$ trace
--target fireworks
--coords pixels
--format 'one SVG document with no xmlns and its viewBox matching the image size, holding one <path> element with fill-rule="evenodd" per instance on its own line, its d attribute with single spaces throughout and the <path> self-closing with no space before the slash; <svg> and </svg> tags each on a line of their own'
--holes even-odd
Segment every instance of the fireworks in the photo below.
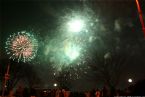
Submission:
<svg viewBox="0 0 145 97">
<path fill-rule="evenodd" d="M 73 41 L 71 38 L 63 39 L 63 37 L 60 37 L 56 39 L 55 38 L 48 41 L 48 43 L 46 43 L 47 45 L 46 44 L 43 51 L 44 51 L 45 58 L 43 58 L 43 62 L 46 61 L 44 62 L 48 62 L 48 60 L 52 63 L 54 64 L 52 65 L 55 69 L 56 67 L 56 70 L 61 71 L 63 68 L 73 66 L 71 65 L 76 65 L 82 61 L 83 60 L 84 52 L 84 48 L 83 50 L 82 46 L 81 42 L 82 43 L 81 41 L 83 40 L 74 39 Z"/>
<path fill-rule="evenodd" d="M 64 49 L 65 54 L 70 60 L 74 60 L 75 59 L 79 56 L 80 48 L 77 46 L 73 44 L 70 43 L 66 45 Z"/>
<path fill-rule="evenodd" d="M 6 42 L 6 48 L 5 46 L 7 54 L 10 55 L 10 59 L 14 59 L 13 60 L 17 59 L 18 62 L 21 61 L 25 62 L 30 61 L 33 59 L 34 59 L 34 58 L 36 55 L 38 47 L 38 42 L 35 38 L 34 36 L 29 33 L 25 31 L 21 31 L 23 32 L 18 32 L 16 35 L 15 33 L 8 38 Z"/>
<path fill-rule="evenodd" d="M 60 28 L 59 26 L 56 32 L 54 29 L 53 33 L 58 33 L 53 36 L 46 36 L 45 46 L 43 51 L 45 56 L 43 56 L 41 57 L 43 61 L 47 62 L 49 61 L 53 64 L 52 66 L 59 72 L 63 72 L 63 71 L 65 68 L 76 67 L 76 65 L 80 64 L 84 64 L 86 58 L 88 54 L 87 50 L 88 50 L 90 46 L 96 38 L 95 39 L 94 33 L 97 33 L 93 30 L 97 28 L 95 27 L 94 26 L 95 22 L 91 20 L 93 16 L 89 16 L 92 14 L 88 14 L 89 12 L 78 13 L 73 11 L 71 14 L 66 14 L 66 16 L 62 16 L 61 21 L 61 23 Z M 69 75 L 72 76 L 72 74 Z M 78 74 L 74 75 L 77 76 L 77 75 Z M 98 23 L 98 20 L 97 21 Z M 69 70 L 70 72 L 70 69 Z"/>
<path fill-rule="evenodd" d="M 89 66 L 85 65 L 76 65 L 72 66 L 72 65 L 68 67 L 65 67 L 61 70 L 63 71 L 58 72 L 60 71 L 55 71 L 54 76 L 58 77 L 58 76 L 64 80 L 76 80 L 82 78 L 84 78 L 88 73 L 89 71 L 90 73 L 91 69 Z M 57 72 L 57 76 L 56 74 Z"/>
<path fill-rule="evenodd" d="M 84 27 L 84 21 L 80 19 L 72 19 L 72 20 L 68 22 L 68 28 L 70 32 L 75 32 L 73 33 L 80 32 Z"/>
</svg>

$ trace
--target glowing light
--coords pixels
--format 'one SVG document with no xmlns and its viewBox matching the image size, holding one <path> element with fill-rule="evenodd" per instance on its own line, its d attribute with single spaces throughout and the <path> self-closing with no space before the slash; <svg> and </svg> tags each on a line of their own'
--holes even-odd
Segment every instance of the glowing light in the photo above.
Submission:
<svg viewBox="0 0 145 97">
<path fill-rule="evenodd" d="M 42 92 L 46 93 L 48 91 L 45 90 Z"/>
<path fill-rule="evenodd" d="M 72 60 L 76 59 L 79 55 L 79 52 L 74 48 L 75 49 L 71 49 L 66 53 L 68 57 Z"/>
<path fill-rule="evenodd" d="M 80 53 L 80 48 L 77 46 L 71 43 L 70 43 L 66 46 L 65 51 L 65 53 L 67 57 L 69 57 L 70 60 L 73 60 L 77 58 L 80 54 L 79 51 Z"/>
<path fill-rule="evenodd" d="M 72 20 L 68 22 L 68 30 L 72 32 L 79 32 L 83 29 L 84 25 L 84 21 L 80 19 L 72 19 Z"/>
<path fill-rule="evenodd" d="M 132 79 L 130 77 L 128 80 L 129 83 L 132 83 Z"/>
<path fill-rule="evenodd" d="M 57 83 L 54 83 L 53 86 L 56 87 L 58 86 Z"/>
<path fill-rule="evenodd" d="M 29 33 L 25 31 L 21 31 L 23 32 L 18 32 L 16 35 L 15 33 L 8 38 L 6 42 L 6 48 L 5 46 L 7 54 L 10 55 L 10 59 L 14 59 L 13 60 L 17 59 L 19 63 L 19 61 L 27 62 L 25 61 L 31 61 L 36 55 L 38 47 L 38 42 L 34 37 L 34 36 Z"/>
</svg>

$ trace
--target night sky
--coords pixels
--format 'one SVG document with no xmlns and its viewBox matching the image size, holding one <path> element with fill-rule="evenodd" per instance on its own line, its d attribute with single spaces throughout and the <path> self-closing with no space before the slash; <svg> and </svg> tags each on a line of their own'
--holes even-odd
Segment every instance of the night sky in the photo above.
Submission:
<svg viewBox="0 0 145 97">
<path fill-rule="evenodd" d="M 51 89 L 53 83 L 56 82 L 63 81 L 68 82 L 72 90 L 85 90 L 97 87 L 101 87 L 105 84 L 104 80 L 105 76 L 99 73 L 99 69 L 102 68 L 100 64 L 104 64 L 104 65 L 108 70 L 113 78 L 111 79 L 113 83 L 116 78 L 114 74 L 119 74 L 119 82 L 118 87 L 123 88 L 128 86 L 127 79 L 132 78 L 134 82 L 141 80 L 145 78 L 145 42 L 139 18 L 136 5 L 135 0 L 72 0 L 28 0 L 2 0 L 0 4 L 0 85 L 3 77 L 6 66 L 9 62 L 11 65 L 10 73 L 12 74 L 12 80 L 14 80 L 16 74 L 22 80 L 31 78 L 29 83 L 33 82 L 34 86 L 43 88 L 50 87 Z M 70 14 L 72 11 L 76 11 L 80 14 L 86 12 L 87 9 L 94 16 L 90 17 L 86 15 L 87 18 L 93 20 L 87 20 L 91 22 L 89 25 L 94 22 L 98 18 L 98 24 L 94 24 L 92 30 L 88 25 L 88 29 L 93 32 L 94 41 L 86 46 L 87 52 L 86 57 L 79 61 L 86 61 L 85 66 L 78 66 L 77 73 L 80 77 L 78 79 L 66 75 L 68 72 L 73 74 L 74 70 L 69 67 L 70 71 L 66 71 L 59 72 L 55 72 L 55 69 L 51 67 L 54 63 L 50 61 L 50 58 L 44 58 L 47 57 L 43 55 L 45 44 L 47 40 L 51 40 L 55 37 L 59 37 L 61 31 L 57 32 L 59 28 L 63 21 L 64 21 L 62 17 L 65 17 L 66 14 Z M 10 60 L 8 56 L 5 51 L 5 43 L 8 37 L 12 34 L 23 30 L 32 31 L 36 35 L 40 45 L 35 59 L 31 62 L 26 63 Z M 145 0 L 139 0 L 144 17 L 145 22 Z M 38 81 L 32 81 L 32 76 Z M 77 64 L 76 62 L 72 64 Z M 83 73 L 86 71 L 88 73 Z M 107 57 L 106 59 L 105 54 Z"/>
</svg>

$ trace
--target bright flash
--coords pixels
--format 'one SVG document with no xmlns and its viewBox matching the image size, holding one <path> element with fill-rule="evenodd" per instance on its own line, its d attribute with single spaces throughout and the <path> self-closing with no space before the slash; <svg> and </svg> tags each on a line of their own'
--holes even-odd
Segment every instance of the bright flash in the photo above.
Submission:
<svg viewBox="0 0 145 97">
<path fill-rule="evenodd" d="M 57 87 L 57 83 L 54 83 L 53 86 L 56 87 Z"/>
<path fill-rule="evenodd" d="M 128 80 L 129 83 L 132 83 L 132 79 L 130 77 Z"/>
<path fill-rule="evenodd" d="M 66 47 L 65 48 L 65 53 L 67 57 L 69 57 L 70 60 L 73 60 L 77 58 L 80 54 L 79 51 L 80 53 L 80 48 L 77 46 L 71 43 L 68 43 Z"/>
<path fill-rule="evenodd" d="M 78 50 L 74 48 L 75 49 L 70 49 L 70 50 L 67 54 L 68 57 L 72 60 L 76 59 L 79 55 L 79 54 Z"/>
<path fill-rule="evenodd" d="M 84 21 L 80 19 L 74 19 L 69 22 L 68 23 L 68 30 L 72 32 L 76 32 L 74 33 L 79 32 L 83 29 L 84 25 Z"/>
</svg>

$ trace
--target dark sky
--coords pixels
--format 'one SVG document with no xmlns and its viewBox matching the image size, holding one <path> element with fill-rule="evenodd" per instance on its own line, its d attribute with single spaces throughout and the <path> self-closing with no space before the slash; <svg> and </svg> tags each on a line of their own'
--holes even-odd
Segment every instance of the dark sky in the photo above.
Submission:
<svg viewBox="0 0 145 97">
<path fill-rule="evenodd" d="M 93 13 L 99 14 L 99 15 L 102 20 L 101 22 L 105 25 L 106 29 L 108 29 L 110 33 L 105 36 L 102 35 L 101 38 L 105 43 L 108 47 L 107 49 L 101 49 L 105 51 L 98 50 L 100 51 L 98 52 L 102 52 L 106 53 L 109 52 L 113 53 L 113 56 L 117 55 L 118 56 L 125 57 L 126 60 L 128 60 L 126 64 L 125 69 L 123 69 L 121 79 L 124 83 L 122 84 L 125 84 L 126 79 L 130 77 L 134 79 L 136 81 L 145 78 L 145 60 L 144 62 L 145 54 L 145 42 L 143 38 L 143 33 L 142 33 L 138 15 L 136 7 L 135 0 L 89 0 L 91 1 L 86 0 L 86 3 L 82 0 L 76 1 L 78 0 L 50 0 L 35 0 L 37 1 L 31 0 L 28 1 L 24 0 L 2 0 L 0 4 L 1 4 L 0 9 L 1 10 L 0 15 L 1 15 L 0 20 L 1 27 L 0 30 L 0 67 L 3 72 L 4 67 L 5 67 L 3 63 L 7 64 L 8 58 L 8 57 L 5 52 L 5 42 L 8 36 L 13 33 L 16 32 L 24 30 L 32 30 L 41 37 L 41 41 L 46 34 L 53 34 L 45 31 L 56 29 L 56 28 L 58 24 L 59 16 L 64 16 L 65 12 L 64 10 L 72 9 L 73 10 L 77 10 L 77 9 L 81 10 L 86 9 L 83 7 L 91 7 L 91 9 L 95 12 Z M 115 21 L 120 19 L 122 31 L 117 32 L 113 31 Z M 145 1 L 143 0 L 139 0 L 141 5 L 141 8 L 145 18 Z M 115 54 L 117 53 L 113 50 L 113 45 L 117 47 L 119 45 L 119 53 Z M 81 80 L 74 82 L 73 84 L 78 84 L 76 85 L 77 87 L 80 83 L 80 88 L 81 86 L 80 81 L 84 80 L 85 79 L 81 79 Z M 120 40 L 119 44 L 114 44 L 114 39 L 118 39 Z M 85 80 L 86 84 L 90 82 Z M 91 80 L 95 80 L 94 78 L 90 78 Z M 97 53 L 97 49 L 96 52 L 92 52 L 95 54 Z M 43 69 L 46 67 L 40 67 Z M 116 58 L 116 63 L 118 62 Z M 110 34 L 112 32 L 114 34 Z M 94 77 L 95 75 L 91 76 Z M 37 68 L 36 66 L 35 69 Z"/>
</svg>

